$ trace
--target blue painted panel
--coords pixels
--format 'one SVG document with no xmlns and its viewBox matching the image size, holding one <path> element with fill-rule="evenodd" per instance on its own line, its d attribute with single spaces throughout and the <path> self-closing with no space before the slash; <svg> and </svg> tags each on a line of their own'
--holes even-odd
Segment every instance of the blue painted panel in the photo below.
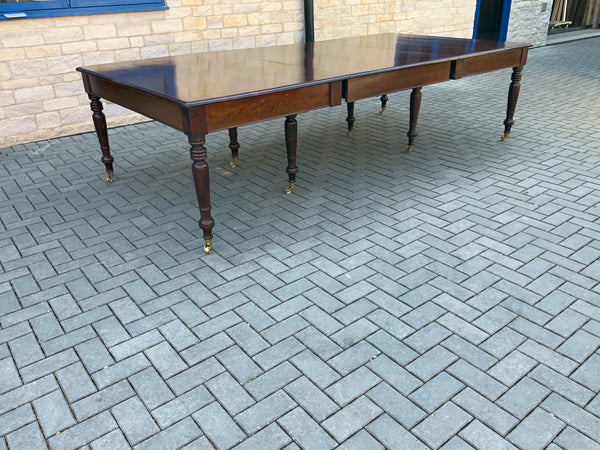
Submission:
<svg viewBox="0 0 600 450">
<path fill-rule="evenodd" d="M 51 1 L 25 2 L 6 4 L 0 4 L 0 21 L 5 20 L 16 20 L 22 18 L 32 18 L 55 17 L 130 12 L 143 11 L 164 10 L 168 9 L 163 0 L 71 0 L 71 5 L 68 0 L 53 0 Z M 4 13 L 8 15 L 20 12 L 24 13 L 26 17 L 18 17 L 14 18 L 6 17 Z"/>
</svg>

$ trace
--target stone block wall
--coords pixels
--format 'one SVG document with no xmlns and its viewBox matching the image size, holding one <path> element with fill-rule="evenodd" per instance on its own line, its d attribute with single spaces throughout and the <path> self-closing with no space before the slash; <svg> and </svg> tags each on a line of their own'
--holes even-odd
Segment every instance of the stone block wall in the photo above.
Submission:
<svg viewBox="0 0 600 450">
<path fill-rule="evenodd" d="M 507 36 L 507 41 L 532 43 L 535 47 L 545 45 L 547 39 L 548 27 L 552 6 L 552 0 L 512 0 Z"/>
<path fill-rule="evenodd" d="M 315 34 L 316 40 L 322 40 L 342 37 L 390 32 L 439 35 L 455 37 L 466 37 L 470 38 L 472 34 L 476 0 L 316 0 L 315 13 Z"/>
</svg>

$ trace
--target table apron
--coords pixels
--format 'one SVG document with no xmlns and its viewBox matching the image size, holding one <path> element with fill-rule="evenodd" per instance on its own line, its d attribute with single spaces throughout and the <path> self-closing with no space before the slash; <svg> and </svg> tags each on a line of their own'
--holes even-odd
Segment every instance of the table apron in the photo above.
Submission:
<svg viewBox="0 0 600 450">
<path fill-rule="evenodd" d="M 422 86 L 440 82 L 448 81 L 450 77 L 451 61 L 445 61 L 443 62 L 406 68 L 348 79 L 344 83 L 343 96 L 347 102 L 351 102 L 362 99 L 373 97 L 398 91 Z"/>
<path fill-rule="evenodd" d="M 88 93 L 110 101 L 181 131 L 184 131 L 180 104 L 136 89 L 121 85 L 85 74 L 88 78 L 90 90 Z"/>
<path fill-rule="evenodd" d="M 206 126 L 208 132 L 254 123 L 270 119 L 333 106 L 341 105 L 341 81 L 335 81 L 316 85 L 308 86 L 276 92 L 256 95 L 204 105 Z"/>
<path fill-rule="evenodd" d="M 478 74 L 506 68 L 510 68 L 524 65 L 527 54 L 527 49 L 517 48 L 509 50 L 459 59 L 453 62 L 452 66 L 451 79 L 459 79 L 465 76 Z"/>
</svg>

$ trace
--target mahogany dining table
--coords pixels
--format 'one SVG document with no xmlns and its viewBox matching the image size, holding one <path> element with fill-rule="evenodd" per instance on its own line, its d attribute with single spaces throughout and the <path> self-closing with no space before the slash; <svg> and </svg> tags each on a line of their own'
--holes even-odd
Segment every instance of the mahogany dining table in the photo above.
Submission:
<svg viewBox="0 0 600 450">
<path fill-rule="evenodd" d="M 195 189 L 200 212 L 199 226 L 203 231 L 206 253 L 211 252 L 214 222 L 211 213 L 209 171 L 204 137 L 211 131 L 229 129 L 231 149 L 235 166 L 238 148 L 236 127 L 279 117 L 285 117 L 284 129 L 288 163 L 286 170 L 290 184 L 285 192 L 291 193 L 296 181 L 297 114 L 341 104 L 343 98 L 348 103 L 348 120 L 353 122 L 352 109 L 355 101 L 411 88 L 408 140 L 409 152 L 414 147 L 422 86 L 512 67 L 503 140 L 509 136 L 520 88 L 521 75 L 530 45 L 526 44 L 468 39 L 388 33 L 328 40 L 310 43 L 200 53 L 81 67 L 76 68 L 82 75 L 85 90 L 91 102 L 92 116 L 109 182 L 113 180 L 113 158 L 110 151 L 106 121 L 101 100 L 106 99 L 185 133 L 188 138 Z"/>
</svg>

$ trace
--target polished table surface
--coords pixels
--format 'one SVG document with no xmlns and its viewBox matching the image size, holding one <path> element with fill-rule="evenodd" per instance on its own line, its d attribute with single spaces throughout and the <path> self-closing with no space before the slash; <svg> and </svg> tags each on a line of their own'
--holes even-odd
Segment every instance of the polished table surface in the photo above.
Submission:
<svg viewBox="0 0 600 450">
<path fill-rule="evenodd" d="M 285 125 L 289 175 L 291 190 L 298 170 L 295 164 L 296 152 L 296 113 L 342 104 L 342 98 L 351 106 L 355 100 L 405 89 L 414 89 L 411 98 L 411 129 L 409 133 L 410 149 L 414 142 L 421 86 L 504 68 L 514 68 L 510 87 L 504 138 L 508 136 L 519 90 L 522 68 L 526 61 L 528 44 L 414 35 L 400 35 L 391 33 L 339 39 L 310 43 L 203 53 L 82 67 L 76 69 L 82 73 L 85 90 L 90 98 L 94 122 L 103 154 L 102 160 L 112 181 L 113 160 L 109 147 L 105 120 L 100 99 L 105 98 L 184 132 L 188 137 L 196 190 L 201 213 L 200 225 L 207 243 L 206 252 L 211 250 L 213 221 L 210 212 L 210 189 L 204 136 L 211 131 L 229 129 L 233 147 L 240 146 L 232 132 L 238 126 L 278 117 L 286 117 Z"/>
</svg>

